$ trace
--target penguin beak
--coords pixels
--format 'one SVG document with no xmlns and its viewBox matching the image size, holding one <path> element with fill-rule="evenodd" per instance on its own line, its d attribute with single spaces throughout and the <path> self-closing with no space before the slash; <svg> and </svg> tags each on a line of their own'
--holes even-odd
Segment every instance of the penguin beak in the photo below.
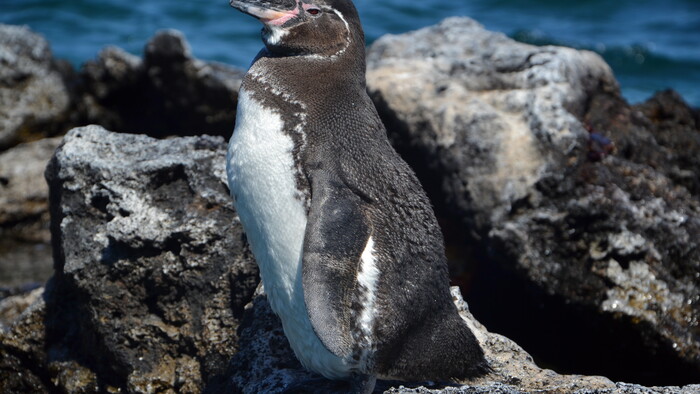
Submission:
<svg viewBox="0 0 700 394">
<path fill-rule="evenodd" d="M 266 25 L 281 26 L 289 20 L 299 15 L 299 9 L 297 0 L 235 0 L 230 0 L 230 5 L 240 11 L 256 18 Z"/>
</svg>

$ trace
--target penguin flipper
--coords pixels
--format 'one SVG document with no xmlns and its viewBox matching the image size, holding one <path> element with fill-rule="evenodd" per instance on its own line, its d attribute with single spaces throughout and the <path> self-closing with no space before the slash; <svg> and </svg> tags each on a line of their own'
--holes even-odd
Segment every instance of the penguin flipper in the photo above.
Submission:
<svg viewBox="0 0 700 394">
<path fill-rule="evenodd" d="M 346 357 L 352 353 L 353 343 L 351 335 L 352 329 L 355 325 L 352 314 L 353 295 L 357 285 L 357 275 L 362 254 L 371 234 L 371 227 L 362 209 L 362 200 L 348 188 L 326 182 L 314 182 L 313 188 L 314 192 L 309 213 L 303 250 L 302 267 L 302 281 L 307 312 L 314 330 L 321 341 L 330 352 L 339 357 Z"/>
</svg>

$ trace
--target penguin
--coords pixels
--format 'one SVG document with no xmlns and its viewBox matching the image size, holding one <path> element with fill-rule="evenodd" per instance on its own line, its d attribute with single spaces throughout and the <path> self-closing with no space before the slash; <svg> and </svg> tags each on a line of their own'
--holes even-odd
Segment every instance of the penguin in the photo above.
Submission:
<svg viewBox="0 0 700 394">
<path fill-rule="evenodd" d="M 428 198 L 413 171 L 391 147 L 385 129 L 366 90 L 364 35 L 356 8 L 350 0 L 231 0 L 231 6 L 261 21 L 264 47 L 253 61 L 240 87 L 236 123 L 227 152 L 227 178 L 235 206 L 260 271 L 261 279 L 271 307 L 279 317 L 293 352 L 305 368 L 346 387 L 348 392 L 372 392 L 377 378 L 407 381 L 452 381 L 482 375 L 490 370 L 481 346 L 457 311 L 449 291 L 449 279 L 442 235 Z"/>
</svg>

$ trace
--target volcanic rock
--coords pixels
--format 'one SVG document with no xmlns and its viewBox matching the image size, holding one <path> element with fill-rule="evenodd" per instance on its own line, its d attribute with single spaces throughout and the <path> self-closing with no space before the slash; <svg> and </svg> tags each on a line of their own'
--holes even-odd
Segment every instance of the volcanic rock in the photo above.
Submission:
<svg viewBox="0 0 700 394">
<path fill-rule="evenodd" d="M 631 161 L 648 165 L 668 177 L 676 184 L 683 186 L 695 197 L 700 197 L 700 159 L 700 109 L 691 109 L 679 94 L 671 90 L 665 90 L 657 93 L 645 102 L 629 107 L 621 98 L 603 94 L 594 96 L 584 118 L 594 129 L 603 130 L 614 140 L 620 155 Z"/>
<path fill-rule="evenodd" d="M 175 135 L 195 135 L 206 134 L 230 137 L 235 121 L 235 111 L 238 92 L 243 75 L 243 71 L 215 62 L 205 62 L 194 58 L 183 34 L 175 30 L 164 30 L 157 33 L 146 45 L 143 60 L 116 47 L 109 47 L 103 50 L 96 59 L 85 64 L 80 76 L 83 93 L 80 111 L 85 118 L 82 122 L 98 124 L 111 130 L 123 132 L 141 132 L 156 137 Z"/>
<path fill-rule="evenodd" d="M 43 322 L 45 327 L 45 362 L 29 363 L 29 370 L 41 378 L 44 385 L 68 392 L 122 390 L 138 393 L 155 392 L 200 392 L 205 383 L 224 372 L 228 361 L 238 348 L 236 330 L 240 317 L 257 284 L 257 270 L 248 252 L 224 180 L 225 144 L 223 138 L 206 136 L 156 140 L 146 136 L 111 133 L 96 125 L 70 131 L 47 168 L 46 175 L 50 187 L 51 227 L 56 272 L 44 292 Z M 26 359 L 21 351 L 15 351 L 21 361 Z"/>
</svg>

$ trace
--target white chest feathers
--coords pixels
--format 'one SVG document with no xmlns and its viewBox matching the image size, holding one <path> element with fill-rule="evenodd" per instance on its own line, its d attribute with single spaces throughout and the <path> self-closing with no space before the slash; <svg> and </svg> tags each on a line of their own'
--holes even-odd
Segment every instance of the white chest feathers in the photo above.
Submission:
<svg viewBox="0 0 700 394">
<path fill-rule="evenodd" d="M 315 334 L 308 317 L 303 296 L 301 264 L 304 237 L 307 219 L 305 210 L 296 188 L 292 138 L 283 132 L 284 122 L 279 114 L 263 106 L 242 88 L 239 93 L 236 126 L 228 147 L 227 162 L 227 176 L 236 209 L 259 267 L 265 290 L 272 308 L 282 321 L 285 333 L 295 354 L 306 368 L 335 379 L 350 375 L 349 366 L 326 349 Z"/>
</svg>

